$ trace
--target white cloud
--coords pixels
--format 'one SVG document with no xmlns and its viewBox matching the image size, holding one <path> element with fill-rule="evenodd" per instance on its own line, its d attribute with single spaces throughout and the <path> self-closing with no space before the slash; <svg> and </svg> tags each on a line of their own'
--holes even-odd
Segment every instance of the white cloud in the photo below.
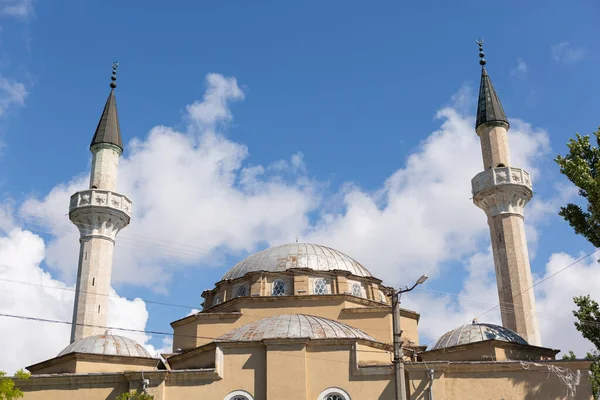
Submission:
<svg viewBox="0 0 600 400">
<path fill-rule="evenodd" d="M 581 336 L 574 326 L 575 318 L 571 313 L 576 307 L 572 299 L 576 296 L 590 295 L 595 301 L 600 302 L 600 297 L 598 293 L 598 282 L 600 282 L 600 268 L 598 268 L 598 256 L 589 258 L 574 265 L 557 276 L 542 283 L 536 287 L 537 310 L 540 316 L 539 322 L 543 345 L 560 349 L 565 352 L 572 349 L 580 357 L 584 357 L 586 352 L 593 348 L 593 344 Z M 573 263 L 581 254 L 576 257 L 563 253 L 556 253 L 551 255 L 546 265 L 545 273 L 542 279 L 546 278 Z"/>
<path fill-rule="evenodd" d="M 517 58 L 516 62 L 517 62 L 515 67 L 511 69 L 511 73 L 510 71 L 511 76 L 519 77 L 523 77 L 527 74 L 528 70 L 528 66 L 526 62 L 521 58 Z"/>
<path fill-rule="evenodd" d="M 553 60 L 558 63 L 567 64 L 574 64 L 584 59 L 587 53 L 585 49 L 581 47 L 573 45 L 569 41 L 564 41 L 553 46 L 551 50 Z"/>
<path fill-rule="evenodd" d="M 33 4 L 33 0 L 0 0 L 0 15 L 5 15 L 13 17 L 22 19 L 26 19 L 32 15 L 34 11 Z"/>
<path fill-rule="evenodd" d="M 307 222 L 307 213 L 316 206 L 315 184 L 305 177 L 301 153 L 292 155 L 290 160 L 275 160 L 272 165 L 247 167 L 242 164 L 248 153 L 247 147 L 227 139 L 216 131 L 224 123 L 231 121 L 230 102 L 244 97 L 235 79 L 209 73 L 204 100 L 188 107 L 189 130 L 185 132 L 178 132 L 169 127 L 159 126 L 152 129 L 145 140 L 132 139 L 119 166 L 119 190 L 133 200 L 132 224 L 118 235 L 114 262 L 113 283 L 125 282 L 150 286 L 161 291 L 176 267 L 202 263 L 219 265 L 223 252 L 243 253 L 254 250 L 258 244 L 286 237 L 290 240 Z M 21 214 L 36 226 L 55 235 L 47 247 L 49 265 L 58 269 L 70 283 L 75 278 L 78 249 L 78 231 L 63 215 L 71 194 L 86 187 L 88 182 L 87 172 L 65 184 L 58 185 L 43 199 L 30 198 L 21 208 Z"/>
<path fill-rule="evenodd" d="M 10 106 L 14 105 L 18 105 L 23 106 L 28 93 L 25 87 L 22 83 L 9 79 L 0 76 L 0 117 L 4 114 Z"/>
<path fill-rule="evenodd" d="M 388 283 L 396 285 L 412 282 L 425 271 L 435 278 L 442 262 L 461 259 L 477 251 L 481 238 L 487 238 L 488 230 L 485 214 L 472 203 L 470 180 L 483 169 L 479 139 L 474 131 L 474 120 L 456 111 L 455 107 L 446 107 L 438 112 L 437 116 L 441 121 L 441 128 L 429 136 L 415 153 L 409 156 L 405 166 L 389 177 L 381 188 L 373 193 L 367 193 L 356 187 L 349 186 L 344 196 L 342 208 L 322 215 L 315 229 L 305 233 L 309 241 L 328 244 L 353 256 L 369 267 L 372 273 Z M 547 133 L 517 119 L 511 119 L 509 138 L 512 150 L 512 164 L 527 169 L 535 179 L 538 172 L 535 160 L 549 151 Z"/>
<path fill-rule="evenodd" d="M 0 236 L 0 312 L 6 314 L 71 322 L 73 309 L 74 287 L 55 279 L 40 266 L 45 256 L 45 245 L 40 237 L 28 231 L 14 227 L 6 235 Z M 0 317 L 0 351 L 4 355 L 0 361 L 0 369 L 11 373 L 20 368 L 54 357 L 69 344 L 70 332 L 70 325 L 42 322 Z M 108 326 L 136 330 L 141 330 L 145 328 L 148 316 L 144 302 L 139 299 L 130 301 L 118 296 L 112 289 L 109 307 Z M 129 337 L 146 345 L 150 337 L 144 334 L 115 330 L 114 334 Z M 27 282 L 22 284 L 15 282 Z"/>
</svg>

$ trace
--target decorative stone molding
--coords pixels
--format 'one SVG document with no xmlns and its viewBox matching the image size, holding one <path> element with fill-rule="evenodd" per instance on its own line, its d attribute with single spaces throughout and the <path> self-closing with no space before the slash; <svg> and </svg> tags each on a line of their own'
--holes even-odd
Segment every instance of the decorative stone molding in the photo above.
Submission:
<svg viewBox="0 0 600 400">
<path fill-rule="evenodd" d="M 80 191 L 71 196 L 69 211 L 69 219 L 79 228 L 81 238 L 90 237 L 102 237 L 114 241 L 118 232 L 129 224 L 131 215 L 132 203 L 127 197 L 121 194 L 105 190 L 95 189 Z"/>
<path fill-rule="evenodd" d="M 523 216 L 523 208 L 533 196 L 531 179 L 529 173 L 519 168 L 509 167 L 502 167 L 486 170 L 476 175 L 472 180 L 472 190 L 474 203 L 480 208 L 484 210 L 489 217 L 505 214 L 514 214 Z"/>
<path fill-rule="evenodd" d="M 79 208 L 93 206 L 106 207 L 115 210 L 121 211 L 126 214 L 129 219 L 131 215 L 132 202 L 124 195 L 106 190 L 96 189 L 90 189 L 77 192 L 71 196 L 70 202 L 69 213 Z"/>
</svg>

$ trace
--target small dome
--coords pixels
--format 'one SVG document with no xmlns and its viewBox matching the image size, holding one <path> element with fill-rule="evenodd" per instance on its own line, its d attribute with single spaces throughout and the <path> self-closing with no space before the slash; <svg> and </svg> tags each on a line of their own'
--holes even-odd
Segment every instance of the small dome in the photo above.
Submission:
<svg viewBox="0 0 600 400">
<path fill-rule="evenodd" d="M 496 340 L 526 345 L 528 344 L 526 340 L 512 330 L 497 325 L 485 323 L 479 323 L 475 319 L 472 324 L 467 324 L 446 333 L 440 338 L 430 350 L 434 350 L 489 340 Z"/>
<path fill-rule="evenodd" d="M 259 271 L 275 272 L 284 271 L 294 268 L 303 268 L 321 271 L 329 271 L 340 270 L 347 271 L 355 275 L 363 277 L 370 277 L 372 276 L 368 270 L 358 262 L 345 254 L 325 246 L 303 243 L 291 243 L 270 248 L 256 253 L 248 257 L 237 264 L 232 268 L 223 276 L 222 280 L 235 279 L 243 276 L 250 272 Z"/>
<path fill-rule="evenodd" d="M 92 336 L 83 338 L 72 343 L 58 354 L 59 357 L 70 353 L 82 353 L 121 356 L 153 358 L 145 348 L 133 340 L 125 337 L 110 334 L 110 333 Z"/>
<path fill-rule="evenodd" d="M 216 339 L 217 342 L 259 341 L 266 339 L 300 338 L 317 339 L 362 339 L 376 342 L 378 341 L 366 333 L 360 330 L 337 321 L 314 316 L 299 314 L 286 314 L 266 318 L 252 322 L 237 328 L 223 335 Z"/>
</svg>

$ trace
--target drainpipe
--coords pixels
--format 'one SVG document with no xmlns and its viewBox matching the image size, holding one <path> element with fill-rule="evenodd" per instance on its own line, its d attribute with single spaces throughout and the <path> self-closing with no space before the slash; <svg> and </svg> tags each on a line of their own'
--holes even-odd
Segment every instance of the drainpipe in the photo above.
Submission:
<svg viewBox="0 0 600 400">
<path fill-rule="evenodd" d="M 428 400 L 433 400 L 433 390 L 434 372 L 436 372 L 432 369 L 429 369 L 428 371 L 429 381 L 428 396 Z"/>
</svg>

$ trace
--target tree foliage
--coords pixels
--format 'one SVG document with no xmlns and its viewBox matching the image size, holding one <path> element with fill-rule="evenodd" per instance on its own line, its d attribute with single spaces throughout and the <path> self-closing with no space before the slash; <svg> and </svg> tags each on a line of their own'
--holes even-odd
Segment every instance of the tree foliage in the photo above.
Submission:
<svg viewBox="0 0 600 400">
<path fill-rule="evenodd" d="M 600 127 L 594 134 L 596 146 L 593 146 L 589 135 L 582 136 L 576 133 L 576 139 L 570 139 L 568 143 L 569 153 L 563 157 L 559 155 L 555 160 L 560 168 L 560 172 L 578 187 L 580 196 L 587 201 L 585 209 L 576 204 L 570 203 L 560 209 L 559 215 L 565 219 L 577 233 L 583 236 L 596 247 L 600 247 L 600 147 Z"/>
<path fill-rule="evenodd" d="M 153 400 L 154 396 L 143 392 L 139 393 L 135 390 L 134 390 L 130 392 L 126 392 L 120 395 L 115 399 L 117 400 Z"/>
<path fill-rule="evenodd" d="M 587 354 L 586 358 L 592 361 L 590 369 L 591 375 L 591 381 L 592 391 L 595 398 L 600 398 L 600 308 L 599 304 L 588 296 L 574 297 L 574 302 L 579 308 L 572 312 L 578 321 L 574 323 L 578 331 L 582 333 L 582 336 L 594 344 L 596 350 Z"/>
<path fill-rule="evenodd" d="M 23 392 L 16 386 L 14 380 L 10 378 L 6 377 L 6 373 L 0 370 L 0 400 L 9 400 L 21 398 L 24 396 Z M 30 374 L 22 370 L 20 370 L 15 373 L 15 378 L 20 379 L 28 379 Z"/>
</svg>

